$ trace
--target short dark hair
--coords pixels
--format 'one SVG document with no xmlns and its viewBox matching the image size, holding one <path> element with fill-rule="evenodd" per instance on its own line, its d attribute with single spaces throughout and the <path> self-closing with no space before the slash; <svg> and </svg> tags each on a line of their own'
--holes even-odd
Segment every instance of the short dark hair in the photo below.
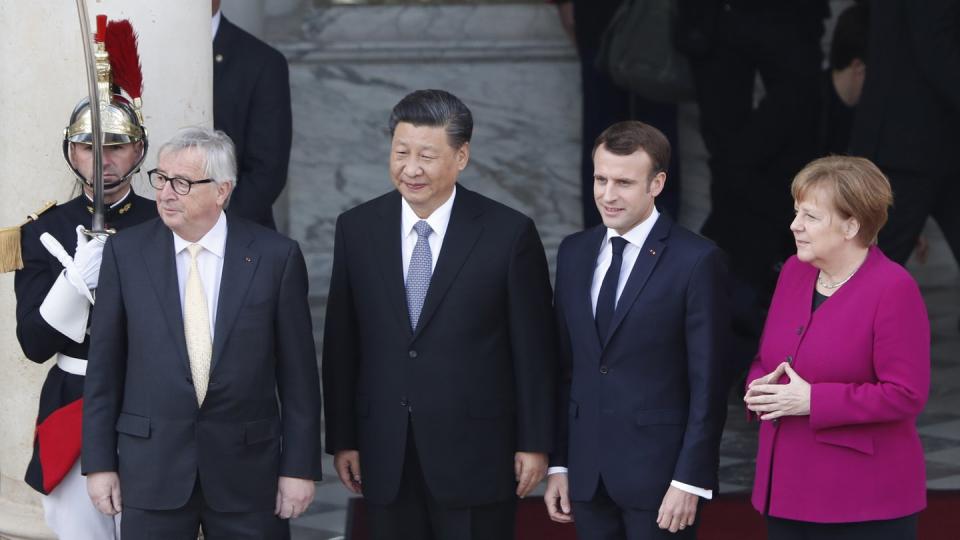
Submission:
<svg viewBox="0 0 960 540">
<path fill-rule="evenodd" d="M 671 153 L 671 146 L 665 135 L 655 127 L 639 121 L 624 121 L 612 125 L 602 132 L 596 139 L 593 150 L 593 156 L 602 144 L 610 152 L 616 155 L 627 156 L 641 149 L 650 156 L 652 162 L 651 177 L 661 172 L 666 172 L 670 161 Z"/>
<path fill-rule="evenodd" d="M 869 15 L 869 8 L 867 3 L 858 3 L 844 10 L 838 17 L 833 33 L 829 52 L 830 68 L 834 70 L 840 70 L 849 66 L 853 60 L 858 58 L 866 64 L 868 43 Z"/>
<path fill-rule="evenodd" d="M 415 91 L 407 95 L 396 104 L 392 111 L 389 121 L 389 134 L 393 135 L 398 124 L 404 122 L 415 126 L 444 127 L 451 147 L 458 149 L 466 143 L 470 142 L 472 136 L 473 124 L 472 114 L 465 104 L 454 95 L 444 90 L 427 89 Z"/>
</svg>

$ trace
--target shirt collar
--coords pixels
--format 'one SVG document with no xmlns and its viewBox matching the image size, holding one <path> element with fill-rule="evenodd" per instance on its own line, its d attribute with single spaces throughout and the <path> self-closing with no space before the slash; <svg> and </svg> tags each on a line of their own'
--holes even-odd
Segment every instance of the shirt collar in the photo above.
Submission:
<svg viewBox="0 0 960 540">
<path fill-rule="evenodd" d="M 212 40 L 216 36 L 221 20 L 221 10 L 218 9 L 216 13 L 212 17 L 212 34 L 211 32 Z"/>
<path fill-rule="evenodd" d="M 429 216 L 423 220 L 429 224 L 434 233 L 439 237 L 444 237 L 452 212 L 452 208 L 456 193 L 456 184 L 454 188 L 449 198 Z M 407 201 L 401 198 L 402 203 L 402 231 L 404 236 L 410 235 L 416 223 L 422 219 L 414 211 Z"/>
<path fill-rule="evenodd" d="M 658 210 L 654 207 L 650 215 L 643 221 L 635 226 L 625 234 L 621 235 L 614 230 L 608 228 L 604 241 L 604 248 L 610 239 L 617 236 L 622 236 L 630 244 L 640 248 L 646 240 L 659 216 Z"/>
<path fill-rule="evenodd" d="M 227 223 L 225 213 L 221 211 L 219 218 L 213 227 L 197 242 L 189 242 L 173 232 L 175 252 L 177 255 L 190 245 L 194 243 L 201 245 L 203 249 L 212 253 L 222 259 L 224 255 L 227 232 Z"/>
</svg>

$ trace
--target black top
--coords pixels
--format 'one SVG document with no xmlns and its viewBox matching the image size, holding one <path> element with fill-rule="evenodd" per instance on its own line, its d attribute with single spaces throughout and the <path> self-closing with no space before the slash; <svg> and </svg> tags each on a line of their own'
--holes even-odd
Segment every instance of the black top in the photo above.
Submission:
<svg viewBox="0 0 960 540">
<path fill-rule="evenodd" d="M 829 297 L 818 292 L 815 287 L 813 298 L 813 306 L 812 311 L 816 311 Z"/>
<path fill-rule="evenodd" d="M 578 48 L 582 55 L 585 51 L 595 52 L 599 47 L 602 34 L 620 5 L 622 0 L 573 0 L 574 8 L 575 31 Z"/>
<path fill-rule="evenodd" d="M 853 125 L 855 109 L 842 101 L 835 90 L 832 80 L 832 72 L 828 69 L 823 72 L 821 80 L 821 86 L 823 98 L 823 108 L 818 129 L 818 156 L 847 154 L 849 146 L 851 130 Z"/>
</svg>

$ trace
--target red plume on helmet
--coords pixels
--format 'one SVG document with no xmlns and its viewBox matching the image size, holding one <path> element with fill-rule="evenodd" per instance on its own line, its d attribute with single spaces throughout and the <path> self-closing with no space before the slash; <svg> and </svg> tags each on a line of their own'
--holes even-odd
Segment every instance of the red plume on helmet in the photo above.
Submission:
<svg viewBox="0 0 960 540">
<path fill-rule="evenodd" d="M 142 72 L 137 46 L 137 37 L 130 22 L 127 20 L 109 21 L 106 26 L 104 44 L 110 60 L 113 82 L 129 95 L 134 100 L 141 97 L 143 89 Z"/>
</svg>

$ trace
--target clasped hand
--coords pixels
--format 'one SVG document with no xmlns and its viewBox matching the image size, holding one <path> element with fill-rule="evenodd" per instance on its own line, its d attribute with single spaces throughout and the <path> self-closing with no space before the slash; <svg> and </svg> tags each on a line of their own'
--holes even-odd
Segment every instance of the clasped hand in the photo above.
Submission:
<svg viewBox="0 0 960 540">
<path fill-rule="evenodd" d="M 749 410 L 759 415 L 761 420 L 771 420 L 786 416 L 805 416 L 810 414 L 810 401 L 811 389 L 810 384 L 800 377 L 787 362 L 782 362 L 774 371 L 749 383 L 744 399 Z M 784 375 L 788 376 L 789 382 L 785 384 L 776 383 Z"/>
</svg>

